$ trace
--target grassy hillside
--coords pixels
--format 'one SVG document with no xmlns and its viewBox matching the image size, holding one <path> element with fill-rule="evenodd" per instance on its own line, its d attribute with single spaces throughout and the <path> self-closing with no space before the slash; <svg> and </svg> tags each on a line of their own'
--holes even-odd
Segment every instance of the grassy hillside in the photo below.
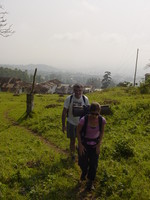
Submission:
<svg viewBox="0 0 150 200">
<path fill-rule="evenodd" d="M 95 183 L 96 189 L 90 194 L 83 192 L 84 185 L 80 185 L 78 181 L 80 177 L 80 170 L 76 161 L 73 165 L 68 155 L 69 146 L 69 142 L 66 137 L 61 131 L 61 114 L 64 100 L 67 96 L 61 97 L 58 95 L 34 95 L 34 111 L 30 119 L 25 117 L 26 103 L 26 95 L 16 96 L 9 93 L 0 93 L 0 172 L 0 199 L 42 199 L 46 200 L 53 199 L 105 199 L 112 200 L 125 199 L 146 200 L 150 199 L 150 144 L 150 95 L 140 95 L 137 90 L 133 88 L 114 88 L 114 89 L 88 94 L 90 102 L 96 101 L 102 104 L 110 104 L 113 114 L 106 117 L 107 123 L 100 156 L 98 170 Z"/>
</svg>

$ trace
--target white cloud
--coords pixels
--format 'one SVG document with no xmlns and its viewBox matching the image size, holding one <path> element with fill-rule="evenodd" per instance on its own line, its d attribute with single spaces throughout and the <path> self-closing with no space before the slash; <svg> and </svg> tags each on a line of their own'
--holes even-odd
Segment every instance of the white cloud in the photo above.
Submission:
<svg viewBox="0 0 150 200">
<path fill-rule="evenodd" d="M 123 44 L 127 42 L 127 37 L 124 35 L 123 35 L 116 33 L 106 33 L 106 32 L 99 34 L 93 34 L 88 31 L 81 31 L 79 32 L 74 32 L 58 33 L 54 34 L 51 38 L 51 40 L 66 41 L 71 41 L 78 42 L 78 41 L 82 42 L 91 43 L 91 42 L 97 44 L 98 46 L 98 42 L 104 43 L 108 43 Z"/>
<path fill-rule="evenodd" d="M 128 38 L 124 35 L 116 33 L 112 33 L 114 32 L 110 33 L 105 32 L 101 34 L 100 35 L 99 37 L 101 41 L 109 42 L 118 44 L 125 43 L 126 43 L 127 39 Z"/>
<path fill-rule="evenodd" d="M 91 36 L 89 32 L 85 31 L 82 31 L 78 32 L 65 32 L 67 33 L 54 34 L 52 37 L 52 39 L 60 40 L 73 41 L 83 41 L 88 39 L 92 37 Z"/>
<path fill-rule="evenodd" d="M 91 3 L 87 0 L 81 0 L 82 4 L 84 7 L 85 8 L 89 11 L 94 12 L 98 11 L 99 10 L 98 7 L 93 4 L 93 1 L 91 1 Z"/>
<path fill-rule="evenodd" d="M 14 64 L 19 62 L 23 64 L 28 62 L 35 63 L 39 62 L 55 66 L 71 66 L 87 68 L 92 66 L 109 66 L 113 69 L 118 67 L 120 69 L 124 67 L 126 69 L 132 65 L 134 65 L 136 50 L 138 48 L 140 49 L 139 58 L 139 65 L 143 67 L 147 63 L 149 62 L 150 54 L 150 28 L 149 23 L 150 13 L 148 9 L 150 6 L 150 0 L 66 0 L 47 0 L 43 1 L 37 0 L 28 0 L 24 1 L 16 0 L 10 1 L 2 0 L 4 6 L 9 13 L 9 20 L 16 32 L 11 38 L 0 38 L 0 51 L 2 52 L 0 55 L 0 62 Z M 127 58 L 131 56 L 131 60 Z M 119 63 L 125 63 L 122 65 Z"/>
</svg>

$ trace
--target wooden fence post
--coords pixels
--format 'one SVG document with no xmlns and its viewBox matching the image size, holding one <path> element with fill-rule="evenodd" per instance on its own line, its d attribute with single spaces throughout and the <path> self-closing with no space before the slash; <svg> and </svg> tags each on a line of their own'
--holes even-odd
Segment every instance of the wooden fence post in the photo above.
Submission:
<svg viewBox="0 0 150 200">
<path fill-rule="evenodd" d="M 28 116 L 33 110 L 34 104 L 34 95 L 30 93 L 29 94 L 28 93 L 26 97 L 27 97 L 26 101 L 27 99 L 27 110 L 26 111 Z"/>
<path fill-rule="evenodd" d="M 26 103 L 27 101 L 27 108 L 26 112 L 28 116 L 33 110 L 34 106 L 34 93 L 35 79 L 36 74 L 37 70 L 37 68 L 36 68 L 34 73 L 33 80 L 32 88 L 30 93 L 28 94 L 27 95 L 26 101 L 27 99 Z"/>
</svg>

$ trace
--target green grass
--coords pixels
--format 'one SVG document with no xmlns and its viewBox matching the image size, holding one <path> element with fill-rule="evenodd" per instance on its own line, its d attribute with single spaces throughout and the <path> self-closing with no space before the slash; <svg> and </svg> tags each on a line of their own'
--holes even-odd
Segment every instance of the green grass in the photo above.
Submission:
<svg viewBox="0 0 150 200">
<path fill-rule="evenodd" d="M 56 149 L 69 151 L 69 142 L 65 135 L 61 130 L 61 116 L 63 105 L 66 95 L 63 98 L 56 94 L 50 95 L 34 95 L 34 111 L 31 117 L 25 118 L 26 104 L 26 95 L 14 96 L 10 93 L 0 93 L 0 156 L 0 199 L 81 199 L 79 192 L 79 186 L 78 182 L 80 175 L 80 170 L 77 163 L 72 164 L 67 154 L 61 153 Z M 113 88 L 104 91 L 91 93 L 87 95 L 91 102 L 96 101 L 103 105 L 106 103 L 110 105 L 113 114 L 105 117 L 107 121 L 103 142 L 101 150 L 98 169 L 95 184 L 96 190 L 92 193 L 95 199 L 107 200 L 125 199 L 146 200 L 150 199 L 150 192 L 149 188 L 150 182 L 150 101 L 150 95 L 141 95 L 136 88 Z M 40 139 L 42 138 L 54 144 L 55 148 Z"/>
</svg>

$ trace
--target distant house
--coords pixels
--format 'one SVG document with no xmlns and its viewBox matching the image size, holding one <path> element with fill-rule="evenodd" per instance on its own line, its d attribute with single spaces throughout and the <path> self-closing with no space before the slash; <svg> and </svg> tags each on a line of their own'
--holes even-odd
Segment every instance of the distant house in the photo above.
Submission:
<svg viewBox="0 0 150 200">
<path fill-rule="evenodd" d="M 57 89 L 57 84 L 54 83 L 50 81 L 49 81 L 39 84 L 41 87 L 45 88 L 45 92 L 46 91 L 45 93 L 49 93 L 51 94 L 55 93 L 56 87 Z"/>
<path fill-rule="evenodd" d="M 73 86 L 69 85 L 68 90 L 69 91 L 66 93 L 71 94 L 73 93 Z"/>
<path fill-rule="evenodd" d="M 7 84 L 10 82 L 11 78 L 9 77 L 0 77 L 0 85 L 1 91 L 7 91 Z"/>
<path fill-rule="evenodd" d="M 19 79 L 7 77 L 1 77 L 0 80 L 0 85 L 1 91 L 5 91 L 4 92 L 8 91 L 12 92 L 16 92 L 16 89 L 17 91 L 20 87 L 19 86 L 19 83 L 22 81 Z"/>
<path fill-rule="evenodd" d="M 43 94 L 47 93 L 48 89 L 44 86 L 41 84 L 36 84 L 34 87 L 34 93 L 39 94 Z"/>
<path fill-rule="evenodd" d="M 57 87 L 55 93 L 60 94 L 68 94 L 69 85 L 67 84 L 61 84 L 61 85 Z"/>
<path fill-rule="evenodd" d="M 93 86 L 85 86 L 83 92 L 84 93 L 89 93 L 94 91 L 94 90 Z"/>
<path fill-rule="evenodd" d="M 6 91 L 17 93 L 17 94 L 21 94 L 23 92 L 28 92 L 30 90 L 31 86 L 31 84 L 26 83 L 22 81 L 21 80 L 21 79 L 9 77 L 0 77 L 0 90 L 3 92 L 8 92 Z"/>
<path fill-rule="evenodd" d="M 97 88 L 93 91 L 95 91 L 99 92 L 103 90 L 104 89 Z"/>
<path fill-rule="evenodd" d="M 47 81 L 53 83 L 56 85 L 57 85 L 57 87 L 61 85 L 61 81 L 60 81 L 57 79 L 54 79 Z"/>
<path fill-rule="evenodd" d="M 51 82 L 48 86 L 48 92 L 46 93 L 54 94 L 56 90 L 57 86 L 56 84 L 52 83 Z"/>
<path fill-rule="evenodd" d="M 34 93 L 43 94 L 52 94 L 56 93 L 56 88 L 60 86 L 61 84 L 61 82 L 59 80 L 55 79 L 54 80 L 50 80 L 45 82 L 36 84 L 34 88 Z"/>
</svg>

